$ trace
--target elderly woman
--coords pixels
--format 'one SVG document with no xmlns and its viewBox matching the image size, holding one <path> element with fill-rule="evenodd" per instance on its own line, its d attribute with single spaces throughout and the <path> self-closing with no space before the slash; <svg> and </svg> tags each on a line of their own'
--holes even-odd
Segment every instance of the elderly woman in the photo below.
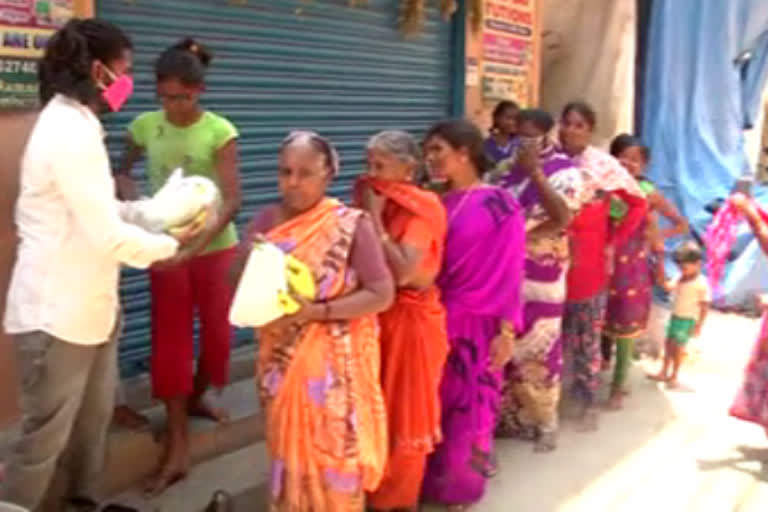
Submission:
<svg viewBox="0 0 768 512">
<path fill-rule="evenodd" d="M 597 429 L 599 418 L 596 395 L 600 382 L 599 376 L 602 366 L 601 335 L 605 312 L 609 262 L 613 261 L 613 247 L 622 247 L 646 215 L 647 207 L 644 193 L 629 172 L 612 156 L 590 145 L 590 141 L 596 124 L 596 114 L 589 105 L 577 101 L 566 106 L 563 111 L 560 128 L 560 141 L 565 152 L 583 172 L 585 183 L 585 204 L 572 222 L 570 229 L 572 254 L 570 268 L 567 278 L 567 297 L 562 326 L 564 345 L 573 365 L 574 381 L 573 392 L 583 405 L 579 430 L 592 431 Z M 610 200 L 611 196 L 620 198 L 627 206 L 627 211 L 621 221 L 611 225 L 609 218 Z"/>
<path fill-rule="evenodd" d="M 492 468 L 493 436 L 501 391 L 502 369 L 510 361 L 517 333 L 522 331 L 522 305 L 521 294 L 525 248 L 525 221 L 519 204 L 508 191 L 481 182 L 487 167 L 481 132 L 468 121 L 459 120 L 439 123 L 430 129 L 425 140 L 426 160 L 433 179 L 444 182 L 448 191 L 442 198 L 448 215 L 445 251 L 441 270 L 437 281 L 446 310 L 449 352 L 440 387 L 443 440 L 429 458 L 423 488 L 423 498 L 427 501 L 447 505 L 450 510 L 461 510 L 483 498 L 486 480 Z"/>
<path fill-rule="evenodd" d="M 272 512 L 363 511 L 365 492 L 377 488 L 383 473 L 388 452 L 384 403 L 380 385 L 380 355 L 376 314 L 390 307 L 394 297 L 394 284 L 376 230 L 369 216 L 326 196 L 327 185 L 338 171 L 338 158 L 329 141 L 311 132 L 295 132 L 287 137 L 280 148 L 278 183 L 282 198 L 281 203 L 264 209 L 257 214 L 249 229 L 249 240 L 261 234 L 309 266 L 317 282 L 318 296 L 314 302 L 300 301 L 303 307 L 296 313 L 261 328 L 258 366 L 260 394 L 266 413 L 267 442 L 272 465 L 270 507 Z"/>
<path fill-rule="evenodd" d="M 396 303 L 380 316 L 382 365 L 382 383 L 388 418 L 390 456 L 384 478 L 378 490 L 369 496 L 367 505 L 375 510 L 417 510 L 427 456 L 441 439 L 439 388 L 440 378 L 447 353 L 445 313 L 435 281 L 441 264 L 446 228 L 446 213 L 438 196 L 419 188 L 412 182 L 420 162 L 419 146 L 407 132 L 385 131 L 371 138 L 368 144 L 368 174 L 360 178 L 356 186 L 356 200 L 369 213 L 382 242 L 388 262 L 398 287 Z"/>
</svg>

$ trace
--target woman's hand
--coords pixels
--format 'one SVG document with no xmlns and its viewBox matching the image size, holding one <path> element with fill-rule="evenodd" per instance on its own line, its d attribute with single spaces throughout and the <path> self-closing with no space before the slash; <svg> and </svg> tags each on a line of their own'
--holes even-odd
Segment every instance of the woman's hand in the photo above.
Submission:
<svg viewBox="0 0 768 512">
<path fill-rule="evenodd" d="M 540 169 L 539 150 L 534 141 L 525 141 L 520 146 L 517 155 L 517 164 L 526 174 L 530 176 Z"/>
<path fill-rule="evenodd" d="M 311 301 L 296 291 L 289 282 L 288 285 L 288 296 L 299 305 L 299 309 L 295 313 L 287 315 L 284 318 L 288 321 L 295 324 L 302 324 L 314 321 L 319 321 L 326 320 L 328 307 L 327 303 L 319 303 Z"/>
<path fill-rule="evenodd" d="M 757 307 L 760 312 L 764 312 L 768 311 L 768 294 L 758 294 L 755 298 Z"/>
<path fill-rule="evenodd" d="M 380 194 L 376 193 L 370 185 L 366 185 L 363 190 L 362 195 L 362 201 L 361 208 L 370 213 L 375 218 L 381 218 L 386 202 L 386 198 Z"/>
<path fill-rule="evenodd" d="M 515 338 L 503 334 L 499 334 L 492 340 L 490 348 L 490 369 L 493 371 L 498 371 L 504 368 L 508 362 L 512 359 L 515 342 Z"/>
<path fill-rule="evenodd" d="M 614 272 L 615 268 L 615 247 L 612 245 L 607 245 L 604 250 L 606 261 L 606 272 L 608 276 L 612 276 Z"/>
<path fill-rule="evenodd" d="M 741 214 L 746 216 L 754 212 L 754 207 L 751 200 L 747 196 L 742 193 L 734 193 L 729 199 L 730 202 Z"/>
<path fill-rule="evenodd" d="M 181 247 L 173 257 L 154 263 L 151 267 L 152 270 L 159 271 L 165 271 L 177 266 L 187 261 L 197 254 L 197 251 L 191 249 L 188 247 Z"/>
</svg>

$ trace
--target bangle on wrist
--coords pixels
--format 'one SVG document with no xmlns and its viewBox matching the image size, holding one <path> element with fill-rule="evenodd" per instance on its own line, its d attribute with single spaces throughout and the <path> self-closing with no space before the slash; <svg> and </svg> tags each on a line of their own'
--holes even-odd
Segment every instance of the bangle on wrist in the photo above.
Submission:
<svg viewBox="0 0 768 512">
<path fill-rule="evenodd" d="M 391 241 L 391 237 L 390 236 L 387 232 L 383 232 L 380 237 L 383 244 Z"/>
</svg>

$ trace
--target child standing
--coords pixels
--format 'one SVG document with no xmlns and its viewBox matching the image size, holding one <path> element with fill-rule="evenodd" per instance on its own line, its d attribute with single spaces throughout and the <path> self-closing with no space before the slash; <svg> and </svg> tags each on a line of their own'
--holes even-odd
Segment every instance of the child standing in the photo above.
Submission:
<svg viewBox="0 0 768 512">
<path fill-rule="evenodd" d="M 677 279 L 663 283 L 665 289 L 672 294 L 672 315 L 668 325 L 663 366 L 660 374 L 649 376 L 653 380 L 665 382 L 670 389 L 678 387 L 678 373 L 685 354 L 685 348 L 690 338 L 699 336 L 703 324 L 706 318 L 711 298 L 710 290 L 705 277 L 701 274 L 702 260 L 702 251 L 694 241 L 688 241 L 680 244 L 674 251 L 673 258 L 680 270 L 681 275 Z"/>
</svg>

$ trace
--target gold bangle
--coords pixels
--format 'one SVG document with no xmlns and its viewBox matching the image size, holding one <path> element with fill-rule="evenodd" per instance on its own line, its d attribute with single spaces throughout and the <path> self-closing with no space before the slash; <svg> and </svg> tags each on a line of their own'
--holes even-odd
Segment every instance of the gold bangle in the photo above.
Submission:
<svg viewBox="0 0 768 512">
<path fill-rule="evenodd" d="M 385 232 L 381 235 L 381 239 L 382 243 L 386 243 L 391 241 L 391 238 L 389 234 Z"/>
</svg>

